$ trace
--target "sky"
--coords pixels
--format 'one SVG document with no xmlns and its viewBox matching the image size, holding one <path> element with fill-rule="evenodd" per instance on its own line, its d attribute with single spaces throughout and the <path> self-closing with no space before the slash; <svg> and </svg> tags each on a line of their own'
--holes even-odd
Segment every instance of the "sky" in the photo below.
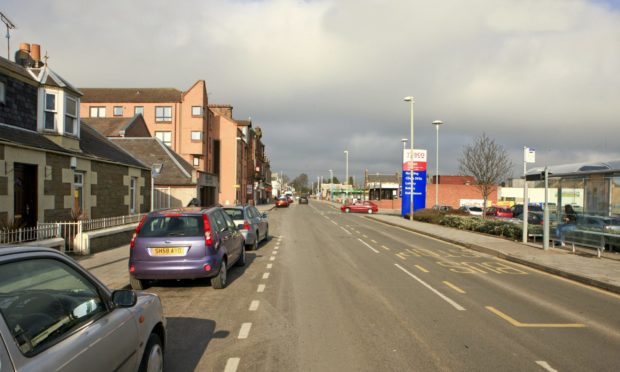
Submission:
<svg viewBox="0 0 620 372">
<path fill-rule="evenodd" d="M 514 162 L 513 178 L 523 174 L 523 146 L 536 149 L 536 163 L 527 167 L 620 159 L 620 0 L 303 0 L 147 0 L 80 1 L 76 0 L 2 0 L 0 10 L 18 27 L 11 31 L 11 55 L 22 42 L 40 44 L 52 69 L 78 87 L 170 87 L 185 91 L 198 80 L 206 80 L 210 104 L 231 104 L 235 119 L 252 119 L 253 127 L 261 127 L 272 172 L 282 172 L 292 179 L 305 172 L 312 181 L 321 176 L 328 180 L 330 168 L 341 181 L 345 173 L 345 149 L 349 152 L 349 174 L 362 182 L 364 172 L 385 174 L 401 172 L 402 138 L 410 138 L 410 104 L 402 98 L 414 96 L 414 148 L 428 150 L 428 173 L 435 174 L 437 133 L 432 121 L 444 121 L 439 128 L 439 174 L 459 175 L 458 162 L 464 148 L 484 133 L 503 147 Z M 0 50 L 7 52 L 4 38 Z"/>
</svg>

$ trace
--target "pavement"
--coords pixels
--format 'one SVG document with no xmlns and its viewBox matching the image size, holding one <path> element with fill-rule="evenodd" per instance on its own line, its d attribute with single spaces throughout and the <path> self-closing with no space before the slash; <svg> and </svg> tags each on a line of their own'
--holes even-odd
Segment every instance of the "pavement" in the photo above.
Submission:
<svg viewBox="0 0 620 372">
<path fill-rule="evenodd" d="M 524 243 L 474 232 L 470 232 L 428 223 L 407 220 L 398 215 L 398 211 L 387 210 L 367 217 L 383 223 L 402 228 L 494 256 L 608 291 L 620 294 L 620 255 L 613 253 L 605 253 L 602 258 L 597 258 L 595 250 L 581 250 L 574 254 L 567 248 L 550 248 L 544 251 L 541 244 Z M 126 245 L 88 256 L 76 257 L 79 263 L 89 270 L 111 289 L 128 288 L 128 265 L 129 247 Z M 256 206 L 261 212 L 273 209 L 273 204 Z M 339 209 L 340 205 L 336 203 L 321 201 Z M 311 199 L 311 203 L 317 202 Z"/>
</svg>

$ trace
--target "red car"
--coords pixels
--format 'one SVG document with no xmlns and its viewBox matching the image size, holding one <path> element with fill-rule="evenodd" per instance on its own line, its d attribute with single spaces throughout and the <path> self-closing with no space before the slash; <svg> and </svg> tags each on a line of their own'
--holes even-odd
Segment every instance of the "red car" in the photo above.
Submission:
<svg viewBox="0 0 620 372">
<path fill-rule="evenodd" d="M 287 197 L 286 196 L 282 196 L 277 199 L 276 198 L 275 205 L 277 207 L 287 207 L 289 206 L 289 202 Z"/>
<path fill-rule="evenodd" d="M 489 216 L 497 217 L 502 218 L 512 218 L 513 216 L 512 210 L 508 207 L 493 206 L 493 207 L 488 208 L 486 211 L 486 215 Z"/>
<path fill-rule="evenodd" d="M 341 211 L 347 213 L 353 212 L 366 213 L 370 214 L 378 212 L 378 206 L 370 201 L 365 201 L 352 204 L 346 204 L 341 206 Z"/>
</svg>

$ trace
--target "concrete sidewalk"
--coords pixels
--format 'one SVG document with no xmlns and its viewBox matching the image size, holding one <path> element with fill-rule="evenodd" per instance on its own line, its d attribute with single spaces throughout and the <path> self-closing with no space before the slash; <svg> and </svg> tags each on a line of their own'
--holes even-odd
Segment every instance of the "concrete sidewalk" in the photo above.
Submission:
<svg viewBox="0 0 620 372">
<path fill-rule="evenodd" d="M 86 256 L 74 256 L 78 263 L 95 275 L 100 280 L 111 289 L 129 288 L 128 260 L 129 256 L 129 243 L 122 246 L 106 250 L 102 252 Z M 261 212 L 267 212 L 274 208 L 273 204 L 255 206 Z"/>
</svg>

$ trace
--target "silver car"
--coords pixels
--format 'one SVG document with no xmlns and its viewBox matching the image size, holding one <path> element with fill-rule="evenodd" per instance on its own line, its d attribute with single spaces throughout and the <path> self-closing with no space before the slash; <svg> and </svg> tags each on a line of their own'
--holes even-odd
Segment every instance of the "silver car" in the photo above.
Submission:
<svg viewBox="0 0 620 372">
<path fill-rule="evenodd" d="M 224 211 L 234 220 L 234 222 L 245 238 L 246 246 L 251 250 L 256 250 L 260 242 L 268 238 L 269 234 L 269 227 L 267 213 L 260 213 L 256 207 L 249 205 L 244 206 L 224 207 Z"/>
<path fill-rule="evenodd" d="M 0 371 L 7 371 L 162 371 L 164 350 L 166 342 L 166 324 L 160 299 L 157 295 L 125 290 L 111 291 L 103 284 L 69 257 L 54 249 L 25 247 L 0 248 Z"/>
</svg>

